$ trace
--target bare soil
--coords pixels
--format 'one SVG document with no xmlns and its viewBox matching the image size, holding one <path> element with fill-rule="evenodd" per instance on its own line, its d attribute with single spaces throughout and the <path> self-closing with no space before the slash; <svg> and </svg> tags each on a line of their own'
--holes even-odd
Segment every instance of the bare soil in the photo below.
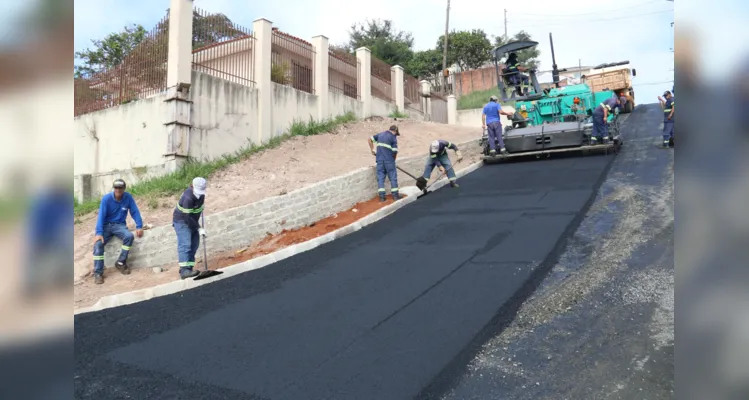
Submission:
<svg viewBox="0 0 749 400">
<path fill-rule="evenodd" d="M 307 241 L 344 227 L 392 203 L 392 199 L 388 195 L 388 201 L 380 202 L 378 197 L 358 203 L 349 209 L 331 216 L 305 227 L 293 230 L 284 230 L 276 235 L 269 235 L 262 240 L 248 247 L 214 255 L 208 257 L 208 268 L 212 270 L 224 268 L 233 265 L 271 253 L 289 246 Z M 111 267 L 105 271 L 105 283 L 97 286 L 92 279 L 86 279 L 76 282 L 74 304 L 74 308 L 88 307 L 96 303 L 102 297 L 150 287 L 180 279 L 178 275 L 178 267 L 174 265 L 161 266 L 163 272 L 154 272 L 152 268 L 134 268 L 129 275 L 122 275 Z M 203 268 L 202 257 L 196 257 L 199 268 Z"/>
</svg>

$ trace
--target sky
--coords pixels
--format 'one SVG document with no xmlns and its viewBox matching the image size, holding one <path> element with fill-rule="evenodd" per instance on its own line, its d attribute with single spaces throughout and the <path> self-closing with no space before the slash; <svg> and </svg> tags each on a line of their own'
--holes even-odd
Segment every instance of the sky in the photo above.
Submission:
<svg viewBox="0 0 749 400">
<path fill-rule="evenodd" d="M 523 2 L 491 2 L 491 8 L 484 0 L 452 0 L 450 14 L 450 30 L 482 29 L 489 35 L 502 35 L 504 31 L 504 4 L 507 4 L 507 32 L 511 35 L 522 29 L 530 33 L 533 39 L 539 42 L 541 70 L 550 69 L 552 64 L 548 33 L 553 35 L 557 65 L 561 68 L 582 65 L 629 60 L 637 75 L 633 82 L 638 103 L 656 102 L 662 92 L 673 87 L 673 75 L 674 3 L 666 0 L 633 0 L 629 2 L 603 2 L 599 0 L 574 0 L 575 8 L 555 0 L 527 0 Z M 391 19 L 396 29 L 413 33 L 415 51 L 434 47 L 439 36 L 444 33 L 446 0 L 379 0 L 375 2 L 359 2 L 335 0 L 266 2 L 254 2 L 243 0 L 194 0 L 194 6 L 209 12 L 222 12 L 239 25 L 251 28 L 253 20 L 264 17 L 281 30 L 305 39 L 321 34 L 327 36 L 332 44 L 346 42 L 351 24 L 374 18 Z M 98 39 L 129 24 L 139 23 L 150 29 L 165 15 L 170 0 L 75 0 L 75 51 L 89 47 L 92 39 Z M 737 21 L 729 25 L 738 31 L 749 32 L 744 24 Z M 695 18 L 705 10 L 679 6 L 691 11 Z M 736 3 L 736 7 L 748 8 L 743 0 L 722 0 Z M 727 21 L 715 18 L 713 23 L 718 30 Z"/>
</svg>

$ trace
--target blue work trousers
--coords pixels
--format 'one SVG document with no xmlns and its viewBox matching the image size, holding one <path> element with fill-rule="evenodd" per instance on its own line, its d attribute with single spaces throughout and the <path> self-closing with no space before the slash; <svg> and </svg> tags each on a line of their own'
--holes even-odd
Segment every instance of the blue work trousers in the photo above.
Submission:
<svg viewBox="0 0 749 400">
<path fill-rule="evenodd" d="M 94 263 L 94 274 L 102 274 L 104 269 L 104 250 L 105 246 L 113 236 L 120 238 L 123 242 L 118 260 L 118 262 L 124 262 L 126 261 L 134 239 L 133 233 L 128 230 L 126 224 L 118 223 L 108 223 L 103 226 L 103 235 L 104 241 L 97 241 L 94 245 L 93 255 Z"/>
<path fill-rule="evenodd" d="M 437 165 L 437 160 L 444 167 L 447 172 L 448 177 L 450 182 L 453 182 L 457 180 L 455 173 L 452 168 L 452 164 L 446 152 L 433 158 L 428 155 L 423 176 L 425 179 L 429 180 L 433 170 Z"/>
<path fill-rule="evenodd" d="M 200 236 L 198 230 L 193 230 L 185 222 L 174 222 L 173 225 L 177 236 L 178 264 L 180 268 L 180 273 L 186 270 L 191 271 L 195 266 L 195 255 L 199 247 L 200 241 Z"/>
<path fill-rule="evenodd" d="M 674 128 L 674 121 L 672 120 L 666 120 L 664 121 L 663 134 L 663 141 L 666 142 L 673 138 Z"/>
<path fill-rule="evenodd" d="M 496 150 L 496 142 L 498 141 L 500 148 L 505 148 L 502 135 L 502 125 L 500 121 L 495 122 L 487 123 L 487 127 L 490 150 Z"/>
<path fill-rule="evenodd" d="M 396 166 L 394 161 L 377 161 L 376 168 L 377 177 L 378 183 L 378 192 L 380 195 L 384 195 L 386 190 L 384 185 L 386 176 L 389 179 L 391 187 L 391 193 L 397 193 L 399 189 L 398 188 L 397 175 Z"/>
<path fill-rule="evenodd" d="M 593 118 L 593 136 L 597 137 L 599 140 L 604 137 L 608 136 L 608 127 L 607 123 L 604 119 L 604 115 L 603 110 L 599 107 L 594 111 Z"/>
</svg>

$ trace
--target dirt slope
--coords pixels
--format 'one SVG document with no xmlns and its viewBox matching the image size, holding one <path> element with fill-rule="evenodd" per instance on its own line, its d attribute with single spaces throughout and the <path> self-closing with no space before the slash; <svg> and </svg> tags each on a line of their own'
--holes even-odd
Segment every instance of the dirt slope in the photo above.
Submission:
<svg viewBox="0 0 749 400">
<path fill-rule="evenodd" d="M 205 212 L 209 214 L 247 204 L 299 188 L 373 164 L 375 159 L 369 152 L 366 141 L 369 136 L 387 129 L 392 123 L 390 119 L 368 120 L 340 126 L 335 133 L 306 137 L 295 137 L 276 148 L 265 151 L 208 177 L 208 189 Z M 480 138 L 480 129 L 408 120 L 398 120 L 400 130 L 399 145 L 400 157 L 409 157 L 426 153 L 430 142 L 437 139 L 459 142 Z M 93 268 L 92 253 L 97 212 L 79 218 L 74 230 L 74 259 L 76 280 L 85 277 Z M 145 224 L 150 224 L 154 227 L 171 223 L 171 214 L 178 199 L 177 195 L 158 199 L 159 207 L 155 209 L 136 198 Z M 132 219 L 128 219 L 128 225 L 133 225 Z M 137 237 L 135 247 L 137 252 Z"/>
</svg>

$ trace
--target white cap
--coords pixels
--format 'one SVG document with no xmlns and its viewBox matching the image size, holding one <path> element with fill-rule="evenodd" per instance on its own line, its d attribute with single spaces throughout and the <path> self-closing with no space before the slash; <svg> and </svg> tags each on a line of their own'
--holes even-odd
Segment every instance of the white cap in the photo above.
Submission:
<svg viewBox="0 0 749 400">
<path fill-rule="evenodd" d="M 430 150 L 432 153 L 436 153 L 439 149 L 439 146 L 440 144 L 438 140 L 436 140 L 432 142 L 430 146 Z"/>
<path fill-rule="evenodd" d="M 201 177 L 197 177 L 192 180 L 193 191 L 197 196 L 205 195 L 207 183 L 205 179 Z"/>
</svg>

